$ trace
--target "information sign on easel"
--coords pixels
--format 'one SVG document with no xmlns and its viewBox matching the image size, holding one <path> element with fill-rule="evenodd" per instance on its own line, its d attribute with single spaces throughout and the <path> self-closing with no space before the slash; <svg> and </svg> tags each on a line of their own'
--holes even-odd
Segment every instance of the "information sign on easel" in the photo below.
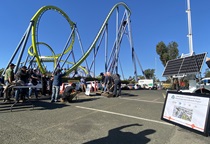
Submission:
<svg viewBox="0 0 210 144">
<path fill-rule="evenodd" d="M 182 93 L 178 92 L 168 91 L 166 97 L 162 113 L 162 115 L 161 119 L 174 124 L 178 125 L 196 132 L 201 133 L 206 136 L 209 136 L 209 126 L 210 124 L 209 119 L 210 99 L 210 95 L 199 94 L 191 93 Z"/>
</svg>

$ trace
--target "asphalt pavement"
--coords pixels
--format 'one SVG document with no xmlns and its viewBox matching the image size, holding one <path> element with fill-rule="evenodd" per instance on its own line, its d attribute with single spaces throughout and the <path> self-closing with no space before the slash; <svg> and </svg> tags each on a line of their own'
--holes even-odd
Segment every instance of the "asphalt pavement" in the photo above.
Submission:
<svg viewBox="0 0 210 144">
<path fill-rule="evenodd" d="M 80 93 L 77 101 L 76 99 L 71 103 L 50 103 L 50 98 L 42 96 L 38 100 L 32 99 L 30 103 L 19 103 L 13 107 L 12 113 L 10 110 L 12 103 L 8 103 L 4 104 L 0 101 L 0 143 L 3 144 L 210 144 L 210 138 L 183 128 L 171 124 L 161 120 L 161 116 L 165 98 L 165 91 L 161 90 L 123 90 L 122 96 L 118 98 L 109 98 L 102 96 L 85 96 L 84 93 Z M 31 103 L 34 105 L 34 109 L 31 104 Z"/>
</svg>

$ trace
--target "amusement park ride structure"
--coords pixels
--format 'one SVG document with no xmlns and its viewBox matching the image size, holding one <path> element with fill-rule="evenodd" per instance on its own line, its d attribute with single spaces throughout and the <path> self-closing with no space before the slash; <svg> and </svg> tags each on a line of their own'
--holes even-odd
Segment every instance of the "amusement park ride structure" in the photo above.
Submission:
<svg viewBox="0 0 210 144">
<path fill-rule="evenodd" d="M 63 68 L 65 64 L 72 64 L 72 66 L 67 70 L 67 74 L 70 74 L 80 69 L 84 72 L 86 76 L 90 76 L 92 70 L 95 76 L 95 66 L 96 56 L 99 49 L 103 39 L 105 42 L 105 54 L 104 72 L 108 71 L 112 73 L 119 73 L 119 65 L 122 70 L 120 62 L 119 56 L 121 45 L 122 40 L 124 35 L 126 35 L 128 39 L 131 51 L 134 74 L 136 80 L 137 82 L 137 71 L 136 62 L 137 60 L 140 67 L 142 72 L 143 72 L 140 62 L 135 52 L 133 43 L 130 19 L 131 14 L 130 10 L 126 4 L 122 2 L 119 3 L 115 4 L 109 12 L 98 32 L 90 46 L 85 52 L 83 48 L 81 40 L 76 24 L 70 19 L 66 13 L 59 8 L 54 6 L 45 6 L 41 7 L 31 19 L 28 27 L 8 63 L 6 67 L 7 69 L 9 65 L 13 61 L 19 51 L 19 55 L 16 64 L 15 70 L 15 74 L 20 66 L 20 65 L 24 65 L 30 68 L 34 65 L 38 65 L 37 66 L 41 73 L 46 73 L 46 69 L 43 63 L 46 62 L 54 62 L 54 72 L 58 68 Z M 39 21 L 41 20 L 41 16 L 48 10 L 53 10 L 57 12 L 63 16 L 67 21 L 71 29 L 71 32 L 64 47 L 62 52 L 59 54 L 55 54 L 54 50 L 47 43 L 38 41 L 38 29 Z M 108 45 L 108 26 L 110 17 L 116 10 L 116 27 L 115 25 L 116 30 L 115 39 L 111 50 L 109 52 Z M 74 52 L 74 48 L 73 48 L 76 36 L 78 39 L 81 50 L 81 56 L 79 59 L 75 59 Z M 51 51 L 52 55 L 44 56 L 40 54 L 39 45 L 43 45 Z M 23 61 L 23 56 L 25 49 L 27 43 L 30 36 L 31 33 L 31 45 L 28 49 L 27 57 Z M 86 60 L 92 51 L 93 55 L 93 60 L 89 66 Z M 120 16 L 119 12 L 120 7 L 124 9 L 124 13 Z M 68 60 L 70 56 L 73 58 L 73 62 L 69 62 Z M 83 65 L 85 61 L 86 66 L 81 66 L 82 63 Z M 63 59 L 64 55 L 67 58 Z M 6 72 L 4 70 L 3 74 Z"/>
</svg>

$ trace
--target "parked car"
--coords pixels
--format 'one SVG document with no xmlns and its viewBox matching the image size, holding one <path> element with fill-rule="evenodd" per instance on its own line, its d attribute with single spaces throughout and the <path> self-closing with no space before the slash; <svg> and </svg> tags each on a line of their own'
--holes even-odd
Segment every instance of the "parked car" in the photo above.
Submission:
<svg viewBox="0 0 210 144">
<path fill-rule="evenodd" d="M 136 89 L 134 88 L 135 84 L 127 84 L 127 87 L 131 90 Z"/>
<path fill-rule="evenodd" d="M 135 90 L 141 89 L 141 86 L 139 84 L 135 84 L 134 87 Z"/>
<path fill-rule="evenodd" d="M 128 84 L 121 84 L 121 90 L 128 90 L 129 89 L 127 85 Z"/>
<path fill-rule="evenodd" d="M 158 88 L 157 84 L 154 84 L 152 89 L 155 90 L 159 89 Z"/>
</svg>

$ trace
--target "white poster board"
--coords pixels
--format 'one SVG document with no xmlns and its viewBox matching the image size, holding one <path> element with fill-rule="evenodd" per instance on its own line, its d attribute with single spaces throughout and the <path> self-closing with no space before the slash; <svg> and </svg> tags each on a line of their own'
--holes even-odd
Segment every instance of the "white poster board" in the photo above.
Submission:
<svg viewBox="0 0 210 144">
<path fill-rule="evenodd" d="M 181 93 L 175 92 L 168 92 L 167 95 L 165 102 L 164 109 L 163 107 L 162 119 L 165 120 L 173 122 L 178 124 L 198 131 L 203 133 L 207 133 L 205 132 L 208 131 L 207 124 L 208 124 L 209 112 L 209 101 L 210 97 L 199 96 L 198 94 Z"/>
<path fill-rule="evenodd" d="M 89 97 L 90 93 L 90 86 L 87 86 L 85 93 L 85 95 L 88 95 Z"/>
</svg>

